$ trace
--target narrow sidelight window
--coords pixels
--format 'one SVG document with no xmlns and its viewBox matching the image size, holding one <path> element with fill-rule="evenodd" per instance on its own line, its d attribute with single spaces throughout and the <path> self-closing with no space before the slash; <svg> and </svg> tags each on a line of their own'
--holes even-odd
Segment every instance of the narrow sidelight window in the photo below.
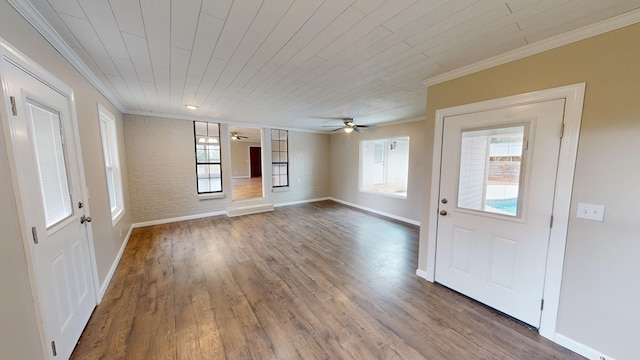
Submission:
<svg viewBox="0 0 640 360">
<path fill-rule="evenodd" d="M 286 130 L 272 129 L 271 133 L 272 161 L 272 184 L 273 188 L 289 187 L 289 179 L 288 175 L 289 173 L 288 150 L 288 131 Z"/>
<path fill-rule="evenodd" d="M 218 193 L 222 192 L 221 156 L 220 149 L 220 131 L 218 123 L 194 121 L 195 150 L 196 156 L 197 194 Z"/>
</svg>

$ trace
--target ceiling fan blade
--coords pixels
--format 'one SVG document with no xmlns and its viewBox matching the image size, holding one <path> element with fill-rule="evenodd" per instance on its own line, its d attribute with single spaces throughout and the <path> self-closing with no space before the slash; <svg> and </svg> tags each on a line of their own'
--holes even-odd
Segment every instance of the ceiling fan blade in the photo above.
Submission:
<svg viewBox="0 0 640 360">
<path fill-rule="evenodd" d="M 363 131 L 362 126 L 355 126 L 353 127 L 356 132 L 358 133 L 362 133 L 364 130 Z"/>
<path fill-rule="evenodd" d="M 344 127 L 339 127 L 341 128 L 337 128 L 333 130 L 330 131 L 334 132 L 339 131 L 344 129 Z"/>
</svg>

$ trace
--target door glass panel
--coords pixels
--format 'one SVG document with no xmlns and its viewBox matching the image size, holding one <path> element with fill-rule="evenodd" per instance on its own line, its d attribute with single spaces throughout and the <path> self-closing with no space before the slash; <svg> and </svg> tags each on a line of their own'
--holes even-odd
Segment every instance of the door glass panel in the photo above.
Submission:
<svg viewBox="0 0 640 360">
<path fill-rule="evenodd" d="M 59 113 L 50 110 L 36 103 L 29 102 L 28 106 L 34 144 L 36 161 L 38 172 L 41 192 L 43 201 L 46 227 L 49 228 L 72 215 L 71 197 L 67 175 L 62 137 L 62 126 Z"/>
<path fill-rule="evenodd" d="M 516 217 L 520 215 L 521 201 L 522 165 L 524 155 L 523 148 L 527 124 L 507 127 L 462 131 L 460 166 L 458 190 L 458 208 L 475 210 Z"/>
</svg>

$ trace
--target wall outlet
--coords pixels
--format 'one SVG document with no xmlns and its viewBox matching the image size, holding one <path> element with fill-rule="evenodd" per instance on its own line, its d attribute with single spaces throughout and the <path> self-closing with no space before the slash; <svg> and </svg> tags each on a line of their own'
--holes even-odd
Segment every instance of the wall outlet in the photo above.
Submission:
<svg viewBox="0 0 640 360">
<path fill-rule="evenodd" d="M 578 218 L 596 221 L 604 221 L 604 215 L 605 207 L 604 205 L 596 204 L 578 203 L 577 208 L 576 218 Z"/>
</svg>

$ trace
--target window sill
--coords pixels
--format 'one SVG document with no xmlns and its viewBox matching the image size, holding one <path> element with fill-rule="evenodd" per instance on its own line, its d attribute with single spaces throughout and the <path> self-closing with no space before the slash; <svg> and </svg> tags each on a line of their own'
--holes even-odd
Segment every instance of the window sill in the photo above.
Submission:
<svg viewBox="0 0 640 360">
<path fill-rule="evenodd" d="M 407 196 L 394 193 L 390 193 L 373 191 L 363 190 L 359 190 L 359 192 L 369 194 L 373 194 L 378 195 L 395 198 L 402 199 L 407 199 Z"/>
<path fill-rule="evenodd" d="M 203 200 L 220 199 L 225 198 L 225 194 L 223 192 L 221 193 L 212 193 L 202 194 L 198 194 L 198 200 Z"/>
<path fill-rule="evenodd" d="M 288 187 L 290 186 L 285 186 L 287 187 L 278 187 L 272 188 L 272 190 L 271 191 L 275 193 L 282 192 L 288 192 L 290 188 Z"/>
<path fill-rule="evenodd" d="M 125 212 L 125 210 L 124 209 L 120 209 L 117 213 L 113 214 L 112 215 L 112 228 L 116 228 L 115 227 L 122 218 Z"/>
</svg>

